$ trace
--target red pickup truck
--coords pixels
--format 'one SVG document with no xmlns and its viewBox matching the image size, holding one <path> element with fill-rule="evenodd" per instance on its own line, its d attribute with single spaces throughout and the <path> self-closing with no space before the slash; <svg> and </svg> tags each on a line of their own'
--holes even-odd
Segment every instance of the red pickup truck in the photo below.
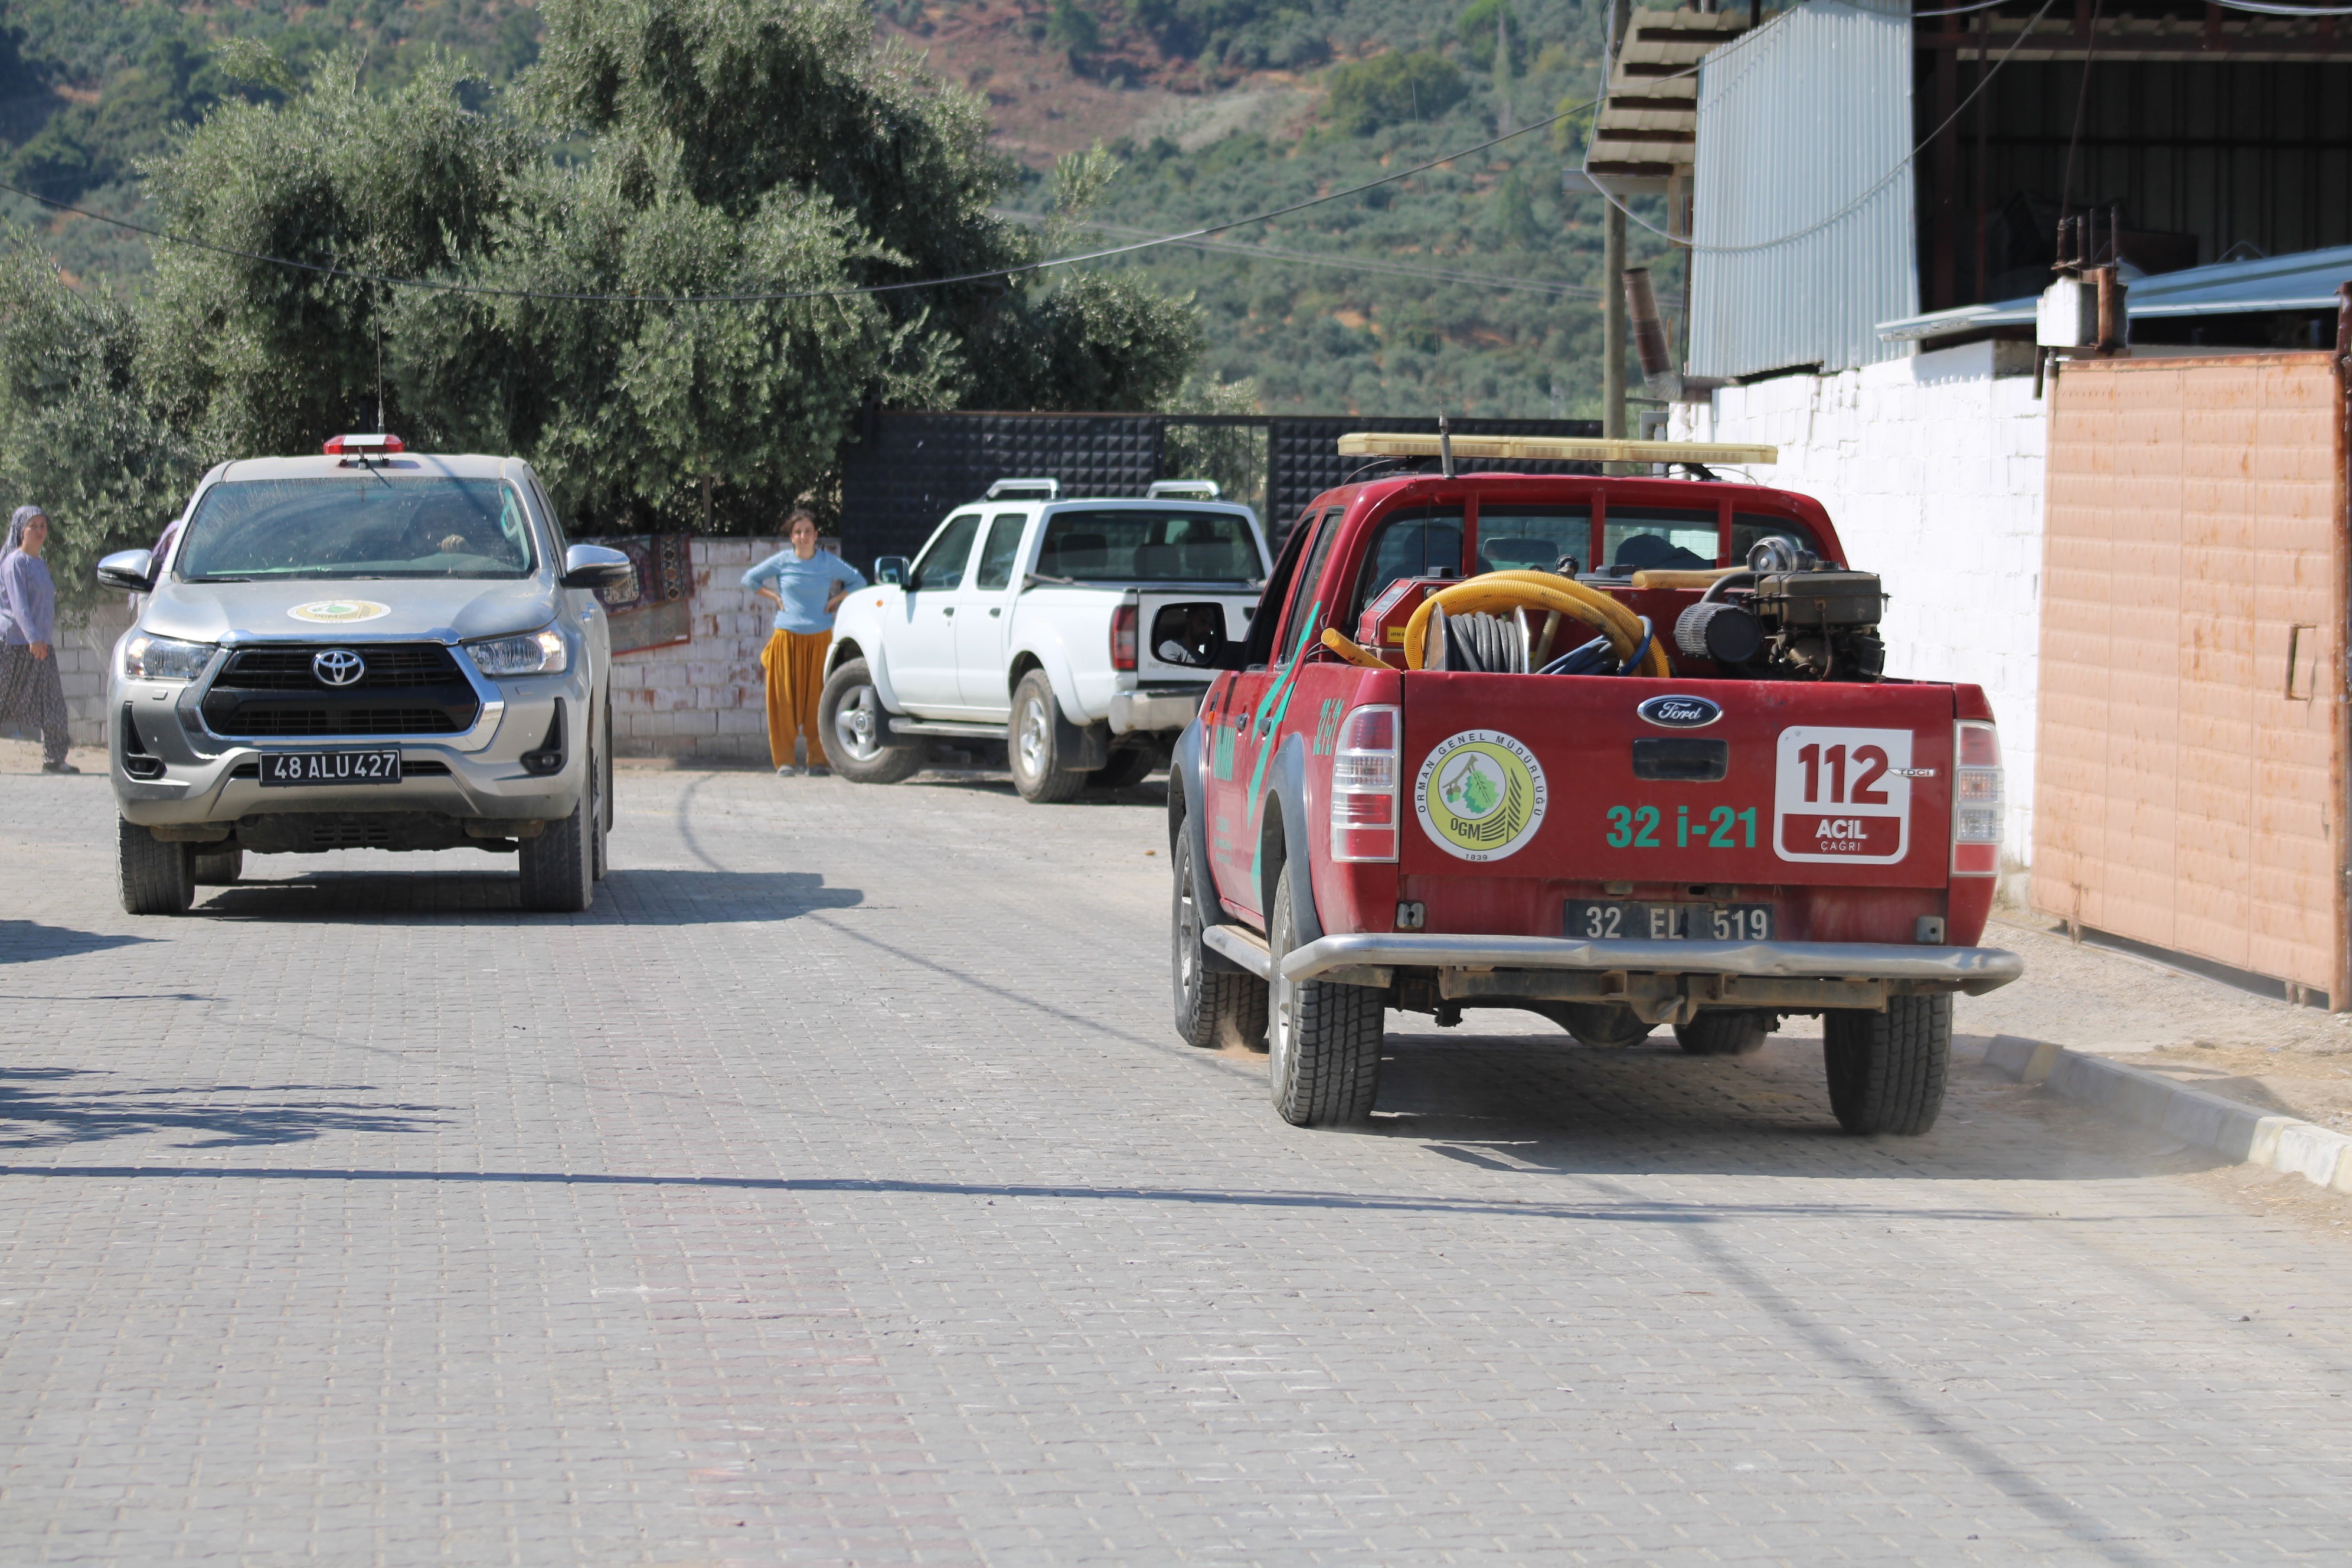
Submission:
<svg viewBox="0 0 2352 1568">
<path fill-rule="evenodd" d="M 1318 498 L 1290 531 L 1243 647 L 1170 605 L 1150 631 L 1154 647 L 1222 670 L 1174 752 L 1170 795 L 1176 1026 L 1200 1047 L 1266 1042 L 1276 1109 L 1299 1126 L 1358 1121 L 1374 1107 L 1387 1007 L 1423 1013 L 1451 1026 L 1466 1007 L 1508 1007 L 1547 1015 L 1588 1046 L 1628 1047 L 1669 1024 L 1686 1052 L 1748 1053 L 1790 1015 L 1822 1016 L 1829 1096 L 1839 1122 L 1856 1133 L 1926 1131 L 1944 1096 L 1953 992 L 1988 992 L 2022 972 L 2015 954 L 1978 946 L 1995 891 L 2004 788 L 1993 716 L 1979 688 L 1883 678 L 1880 580 L 1852 569 L 1821 505 L 1794 492 L 1699 479 L 1401 473 L 1345 485 Z"/>
</svg>

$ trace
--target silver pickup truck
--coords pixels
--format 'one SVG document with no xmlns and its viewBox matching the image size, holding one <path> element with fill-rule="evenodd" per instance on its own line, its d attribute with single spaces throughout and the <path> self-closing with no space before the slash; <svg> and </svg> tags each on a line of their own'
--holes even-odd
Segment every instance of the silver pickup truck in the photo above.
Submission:
<svg viewBox="0 0 2352 1568">
<path fill-rule="evenodd" d="M 122 906 L 134 915 L 185 912 L 196 884 L 235 882 L 246 854 L 469 847 L 517 855 L 524 908 L 582 910 L 592 902 L 612 816 L 608 634 L 595 589 L 630 580 L 629 558 L 612 549 L 567 543 L 543 489 L 527 465 L 509 458 L 405 454 L 396 437 L 337 437 L 320 457 L 231 461 L 206 473 L 160 552 L 121 552 L 99 563 L 100 584 L 149 595 L 136 623 L 115 646 L 109 688 L 110 776 L 120 812 L 119 866 Z"/>
</svg>

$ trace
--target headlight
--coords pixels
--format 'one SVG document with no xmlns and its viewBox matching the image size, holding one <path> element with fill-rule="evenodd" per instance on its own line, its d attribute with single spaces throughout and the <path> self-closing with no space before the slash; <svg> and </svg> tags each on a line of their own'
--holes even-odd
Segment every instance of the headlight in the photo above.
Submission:
<svg viewBox="0 0 2352 1568">
<path fill-rule="evenodd" d="M 133 637 L 123 646 L 123 673 L 126 679 L 154 680 L 186 681 L 199 678 L 215 651 L 213 645 L 187 642 L 140 634 Z"/>
<path fill-rule="evenodd" d="M 568 668 L 568 647 L 562 634 L 551 626 L 534 633 L 492 639 L 467 645 L 467 650 L 483 674 L 493 679 L 560 674 Z"/>
</svg>

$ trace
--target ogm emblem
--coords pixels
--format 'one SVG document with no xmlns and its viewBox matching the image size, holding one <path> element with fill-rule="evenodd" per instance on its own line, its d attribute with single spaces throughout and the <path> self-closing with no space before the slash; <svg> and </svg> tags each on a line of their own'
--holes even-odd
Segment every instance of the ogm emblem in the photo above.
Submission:
<svg viewBox="0 0 2352 1568">
<path fill-rule="evenodd" d="M 1508 857 L 1525 845 L 1541 825 L 1549 799 L 1543 770 L 1530 750 L 1513 737 L 1496 731 L 1474 730 L 1457 733 L 1434 748 L 1423 763 L 1414 785 L 1414 805 L 1425 832 L 1439 847 L 1465 861 L 1486 862 Z"/>
<path fill-rule="evenodd" d="M 314 677 L 322 684 L 332 687 L 348 687 L 361 679 L 365 671 L 364 662 L 357 653 L 347 649 L 330 649 L 316 654 L 311 661 Z"/>
</svg>

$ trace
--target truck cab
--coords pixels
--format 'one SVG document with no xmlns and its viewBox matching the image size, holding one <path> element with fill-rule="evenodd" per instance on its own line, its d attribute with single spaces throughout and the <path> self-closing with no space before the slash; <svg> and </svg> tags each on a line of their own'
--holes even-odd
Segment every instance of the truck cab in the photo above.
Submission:
<svg viewBox="0 0 2352 1568">
<path fill-rule="evenodd" d="M 1383 1009 L 1393 1006 L 1455 1023 L 1467 1006 L 1525 1008 L 1554 1018 L 1587 1046 L 1626 1047 L 1664 1026 L 1694 1054 L 1744 1055 L 1791 1014 L 1823 1016 L 1832 1107 L 1854 1131 L 1924 1131 L 1940 1105 L 1953 992 L 1990 990 L 2021 973 L 2014 955 L 1978 946 L 1995 889 L 2002 806 L 1997 729 L 1979 688 L 1884 677 L 1879 580 L 1850 567 L 1829 516 L 1809 497 L 1758 486 L 1650 477 L 1400 474 L 1349 484 L 1316 499 L 1289 532 L 1244 646 L 1214 652 L 1221 668 L 1171 764 L 1174 976 L 1179 1031 L 1200 1046 L 1268 1038 L 1276 1107 L 1300 1125 L 1359 1120 L 1375 1099 Z"/>
</svg>

